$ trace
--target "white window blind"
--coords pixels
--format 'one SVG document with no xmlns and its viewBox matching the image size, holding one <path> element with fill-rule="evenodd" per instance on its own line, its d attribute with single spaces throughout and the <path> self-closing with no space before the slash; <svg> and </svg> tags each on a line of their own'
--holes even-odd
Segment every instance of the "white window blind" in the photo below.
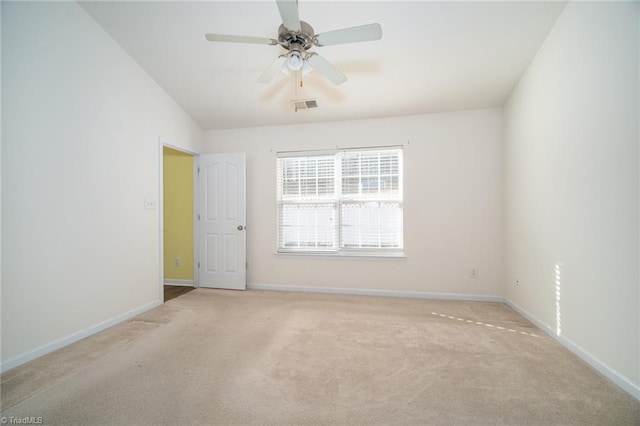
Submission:
<svg viewBox="0 0 640 426">
<path fill-rule="evenodd" d="M 277 160 L 278 228 L 278 252 L 370 252 L 401 251 L 403 247 L 403 229 L 402 148 L 377 148 L 373 149 L 343 150 L 336 152 L 312 152 L 280 153 Z"/>
</svg>

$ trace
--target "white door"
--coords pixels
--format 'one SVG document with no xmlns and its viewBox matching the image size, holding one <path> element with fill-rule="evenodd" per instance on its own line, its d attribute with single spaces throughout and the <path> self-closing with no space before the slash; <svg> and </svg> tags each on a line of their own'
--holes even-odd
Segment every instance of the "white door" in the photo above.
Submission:
<svg viewBox="0 0 640 426">
<path fill-rule="evenodd" d="M 200 287 L 246 290 L 246 238 L 245 223 L 246 217 L 245 206 L 245 153 L 228 153 L 224 154 L 205 154 L 199 156 L 199 283 Z"/>
</svg>

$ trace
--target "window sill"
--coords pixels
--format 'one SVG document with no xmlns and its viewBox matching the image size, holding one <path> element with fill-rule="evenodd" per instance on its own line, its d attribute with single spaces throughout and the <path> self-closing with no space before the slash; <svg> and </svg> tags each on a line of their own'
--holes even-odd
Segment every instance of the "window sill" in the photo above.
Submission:
<svg viewBox="0 0 640 426">
<path fill-rule="evenodd" d="M 305 257 L 328 258 L 377 258 L 400 259 L 405 259 L 406 257 L 405 252 L 377 252 L 356 251 L 352 252 L 276 252 L 275 256 L 294 257 Z"/>
</svg>

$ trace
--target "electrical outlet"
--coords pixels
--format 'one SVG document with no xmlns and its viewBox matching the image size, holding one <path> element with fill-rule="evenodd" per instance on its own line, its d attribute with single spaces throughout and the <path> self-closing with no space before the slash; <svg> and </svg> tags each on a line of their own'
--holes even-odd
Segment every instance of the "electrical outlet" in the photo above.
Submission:
<svg viewBox="0 0 640 426">
<path fill-rule="evenodd" d="M 176 257 L 174 263 L 175 263 L 175 267 L 179 267 L 181 263 L 181 261 L 179 257 Z"/>
<path fill-rule="evenodd" d="M 478 270 L 476 268 L 472 268 L 470 274 L 470 278 L 473 279 L 477 279 L 478 277 Z"/>
</svg>

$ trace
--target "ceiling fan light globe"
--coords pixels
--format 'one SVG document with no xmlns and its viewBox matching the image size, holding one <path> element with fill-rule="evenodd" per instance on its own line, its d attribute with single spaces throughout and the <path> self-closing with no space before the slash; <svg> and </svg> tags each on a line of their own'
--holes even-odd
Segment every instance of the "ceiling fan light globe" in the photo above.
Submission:
<svg viewBox="0 0 640 426">
<path fill-rule="evenodd" d="M 293 51 L 289 53 L 289 54 L 286 62 L 289 69 L 293 71 L 297 71 L 301 69 L 303 67 L 304 63 L 303 59 L 299 52 L 295 51 Z"/>
<path fill-rule="evenodd" d="M 291 71 L 288 66 L 287 62 L 285 60 L 282 65 L 280 70 L 284 75 L 289 76 L 291 75 Z"/>
</svg>

